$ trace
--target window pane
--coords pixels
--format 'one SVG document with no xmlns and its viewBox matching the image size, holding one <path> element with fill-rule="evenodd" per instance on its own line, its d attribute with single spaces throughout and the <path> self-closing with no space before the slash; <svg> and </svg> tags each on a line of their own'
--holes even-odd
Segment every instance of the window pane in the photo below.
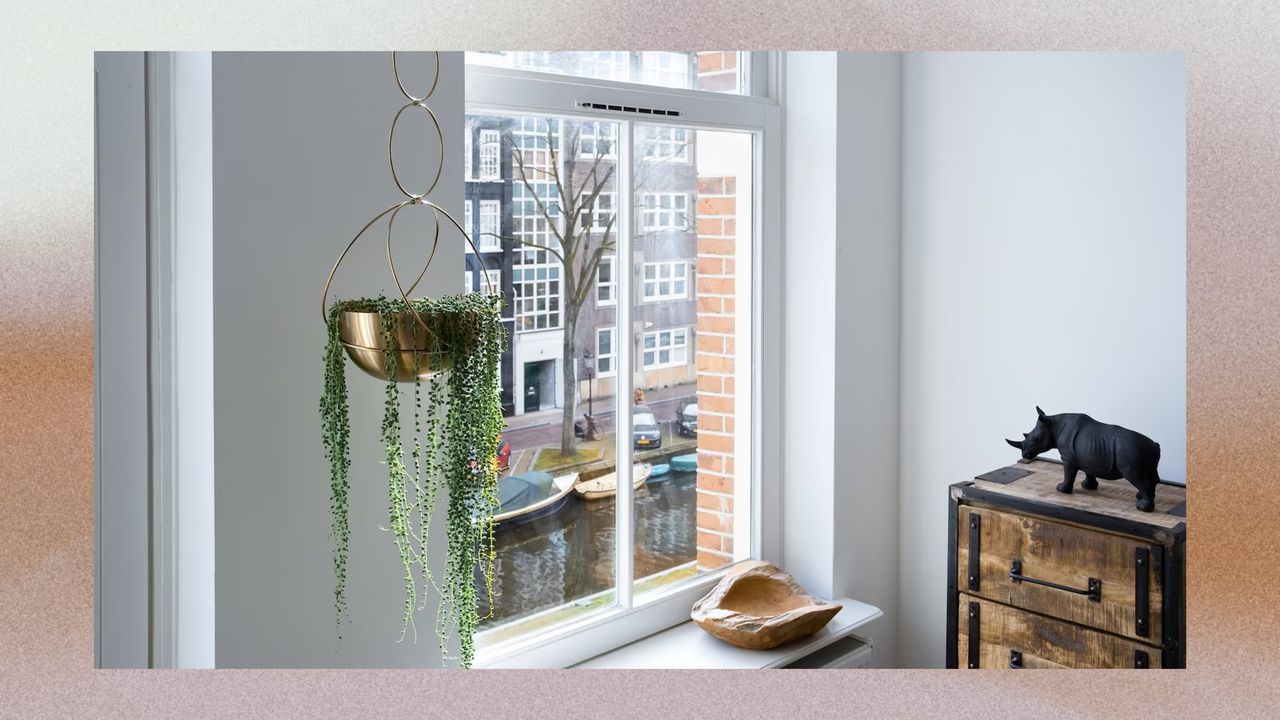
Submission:
<svg viewBox="0 0 1280 720">
<path fill-rule="evenodd" d="M 646 593 L 751 556 L 751 532 L 745 511 L 750 508 L 750 435 L 738 433 L 738 427 L 749 428 L 750 390 L 750 307 L 737 305 L 739 285 L 750 277 L 752 226 L 752 136 L 746 133 L 689 129 L 637 123 L 634 127 L 635 229 L 636 262 L 644 264 L 633 300 L 633 321 L 644 328 L 642 361 L 636 369 L 635 386 L 643 390 L 645 403 L 658 421 L 658 433 L 650 440 L 636 434 L 636 462 L 670 466 L 668 474 L 636 494 L 634 517 L 636 597 L 642 602 Z"/>
<path fill-rule="evenodd" d="M 508 51 L 504 52 L 466 52 L 467 64 L 500 67 L 681 89 L 690 89 L 737 94 L 749 94 L 744 54 L 734 51 Z"/>
<path fill-rule="evenodd" d="M 615 209 L 618 123 L 515 115 L 468 114 L 465 123 L 476 158 L 477 178 L 466 180 L 464 200 L 473 208 L 479 255 L 468 255 L 466 269 L 471 288 L 484 290 L 477 262 L 483 258 L 489 279 L 502 287 L 509 302 L 503 317 L 511 331 L 501 362 L 501 394 L 506 417 L 499 484 L 500 514 L 517 513 L 497 526 L 494 603 L 481 593 L 482 622 L 477 643 L 482 647 L 571 620 L 614 603 L 614 514 L 611 502 L 587 503 L 572 490 L 571 474 L 609 473 L 613 459 L 612 420 L 616 378 L 615 308 L 596 299 L 613 300 L 617 281 L 610 253 L 598 269 L 582 265 L 566 270 L 557 258 L 562 249 L 583 258 L 616 241 L 617 227 L 607 221 Z M 597 289 L 581 295 L 575 324 L 568 327 L 563 282 L 566 271 L 577 273 L 575 286 Z M 600 432 L 592 438 L 575 436 L 572 426 L 590 412 Z M 519 515 L 520 510 L 553 496 L 552 510 L 538 515 Z M 561 441 L 568 405 L 571 443 L 567 455 Z M 561 207 L 561 198 L 573 198 L 574 207 Z M 590 221 L 568 223 L 569 217 Z"/>
</svg>

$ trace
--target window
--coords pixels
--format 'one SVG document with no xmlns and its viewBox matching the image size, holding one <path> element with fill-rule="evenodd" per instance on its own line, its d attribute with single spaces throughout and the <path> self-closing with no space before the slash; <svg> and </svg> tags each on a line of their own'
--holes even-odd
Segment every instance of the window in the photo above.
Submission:
<svg viewBox="0 0 1280 720">
<path fill-rule="evenodd" d="M 513 294 L 515 305 L 516 327 L 517 332 L 527 332 L 561 328 L 560 297 L 560 279 L 561 267 L 557 265 L 522 265 L 513 268 Z"/>
<path fill-rule="evenodd" d="M 596 298 L 597 306 L 610 306 L 616 304 L 616 280 L 614 272 L 614 257 L 610 255 L 602 256 L 597 271 Z"/>
<path fill-rule="evenodd" d="M 681 299 L 687 299 L 688 275 L 689 262 L 681 261 L 665 261 L 661 262 L 644 263 L 643 271 L 643 301 L 648 302 Z"/>
<path fill-rule="evenodd" d="M 611 376 L 615 374 L 615 348 L 614 341 L 615 329 L 611 327 L 597 329 L 596 358 L 596 369 L 599 376 Z"/>
<path fill-rule="evenodd" d="M 473 129 L 471 125 L 467 123 L 464 133 L 464 180 L 475 180 L 472 155 L 473 153 Z"/>
<path fill-rule="evenodd" d="M 477 244 L 481 252 L 495 252 L 501 250 L 501 234 L 500 230 L 501 216 L 501 200 L 480 200 L 480 214 L 479 239 Z M 471 203 L 468 201 L 468 209 Z"/>
<path fill-rule="evenodd" d="M 755 423 L 756 342 L 752 315 L 758 291 L 753 257 L 771 213 L 758 213 L 758 168 L 781 168 L 781 163 L 759 165 L 779 144 L 762 141 L 779 116 L 776 104 L 629 89 L 621 85 L 546 78 L 538 64 L 561 58 L 559 53 L 526 53 L 514 71 L 467 68 L 468 122 L 501 134 L 504 150 L 495 184 L 467 183 L 466 197 L 476 202 L 476 225 L 483 223 L 481 201 L 501 198 L 502 256 L 512 327 L 502 394 L 512 415 L 537 413 L 529 431 L 503 433 L 522 471 L 536 457 L 537 469 L 558 478 L 589 462 L 626 480 L 638 464 L 661 465 L 682 454 L 698 457 L 697 470 L 676 470 L 640 491 L 621 481 L 614 497 L 588 503 L 570 502 L 532 524 L 496 530 L 497 595 L 482 599 L 477 661 L 483 667 L 536 661 L 554 665 L 585 659 L 583 641 L 596 653 L 687 617 L 689 604 L 709 589 L 721 568 L 737 560 L 776 553 L 773 493 L 778 472 L 759 473 L 759 457 L 774 467 L 773 454 L 755 452 L 755 436 L 771 426 L 775 412 Z M 647 66 L 651 80 L 678 78 L 683 70 L 672 58 L 623 53 L 578 56 L 634 83 Z M 683 127 L 595 111 L 577 104 L 586 97 L 646 107 L 681 107 Z M 573 441 L 573 454 L 560 458 L 563 416 L 577 421 L 595 415 L 603 438 Z M 647 395 L 654 426 L 635 433 L 633 394 Z M 710 62 L 699 53 L 685 55 L 685 82 L 693 85 Z M 699 399 L 698 427 L 675 422 L 676 409 L 690 407 Z M 567 625 L 585 629 L 562 641 Z M 602 261 L 594 267 L 583 261 L 597 252 Z"/>
<path fill-rule="evenodd" d="M 697 60 L 691 57 L 689 53 L 643 51 L 641 55 L 640 83 L 676 88 L 690 88 L 691 65 Z"/>
<path fill-rule="evenodd" d="M 487 181 L 498 180 L 501 172 L 500 167 L 500 135 L 498 131 L 486 129 L 479 132 L 480 153 L 480 180 Z"/>
<path fill-rule="evenodd" d="M 643 368 L 648 369 L 654 369 L 688 364 L 688 330 L 683 328 L 645 333 L 643 339 Z"/>
<path fill-rule="evenodd" d="M 472 244 L 479 246 L 481 241 L 475 234 L 475 226 L 473 222 L 473 202 L 470 200 L 464 200 L 464 215 L 463 226 L 468 235 L 471 237 L 472 242 L 466 242 L 464 239 L 465 253 L 473 253 Z"/>
<path fill-rule="evenodd" d="M 687 162 L 689 157 L 688 150 L 690 143 L 690 131 L 684 128 L 669 127 L 667 128 L 654 128 L 647 133 L 643 147 L 643 158 L 648 161 L 663 162 Z"/>
<path fill-rule="evenodd" d="M 596 198 L 595 203 L 591 206 L 583 208 L 580 221 L 583 228 L 602 232 L 608 230 L 614 218 L 614 192 L 601 192 Z"/>
<path fill-rule="evenodd" d="M 641 194 L 641 228 L 647 231 L 677 229 L 683 229 L 687 223 L 688 195 L 683 193 L 661 192 L 646 192 Z"/>
<path fill-rule="evenodd" d="M 627 82 L 668 88 L 691 89 L 734 94 L 751 94 L 747 53 L 728 51 L 657 52 L 649 51 L 628 52 L 624 51 L 516 51 L 512 52 L 466 52 L 467 65 L 495 67 L 619 82 Z"/>
<path fill-rule="evenodd" d="M 579 126 L 577 153 L 580 157 L 589 157 L 611 158 L 615 157 L 616 135 L 617 124 L 609 122 L 582 122 Z"/>
<path fill-rule="evenodd" d="M 467 270 L 464 274 L 464 294 L 469 294 L 473 292 L 489 292 L 496 294 L 501 292 L 501 271 L 498 269 L 486 269 L 485 273 L 488 278 L 489 285 L 487 286 L 483 277 L 478 277 L 473 271 Z"/>
</svg>

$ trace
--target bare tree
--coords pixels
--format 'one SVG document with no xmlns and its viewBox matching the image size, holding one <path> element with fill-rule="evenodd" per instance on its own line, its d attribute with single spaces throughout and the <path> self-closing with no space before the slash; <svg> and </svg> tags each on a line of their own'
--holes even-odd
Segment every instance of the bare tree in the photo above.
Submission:
<svg viewBox="0 0 1280 720">
<path fill-rule="evenodd" d="M 568 457 L 574 450 L 575 440 L 577 333 L 581 313 L 596 286 L 597 276 L 602 259 L 615 251 L 615 227 L 619 203 L 630 200 L 615 197 L 614 206 L 604 213 L 598 204 L 600 195 L 613 185 L 616 167 L 612 150 L 613 140 L 604 137 L 599 131 L 605 124 L 566 122 L 562 144 L 556 142 L 553 121 L 549 121 L 541 146 L 531 150 L 519 147 L 510 135 L 505 138 L 513 163 L 513 173 L 530 196 L 553 241 L 545 244 L 537 243 L 521 235 L 507 236 L 516 246 L 545 251 L 562 265 L 560 312 L 563 320 L 562 363 L 563 420 L 561 430 L 561 454 Z M 585 125 L 596 129 L 589 152 L 582 153 L 582 130 Z M 547 183 L 552 192 L 545 198 L 534 183 Z M 672 148 L 675 155 L 682 154 L 688 145 L 687 141 Z M 635 178 L 636 189 L 645 184 L 647 172 Z M 681 214 L 681 223 L 688 224 L 689 214 Z M 530 159 L 526 154 L 543 158 L 542 162 Z M 666 158 L 649 158 L 660 161 Z"/>
</svg>

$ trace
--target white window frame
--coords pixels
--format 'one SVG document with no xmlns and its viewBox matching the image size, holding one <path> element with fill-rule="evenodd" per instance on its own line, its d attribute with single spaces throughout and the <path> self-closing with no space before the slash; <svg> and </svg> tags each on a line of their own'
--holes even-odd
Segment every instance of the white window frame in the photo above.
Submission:
<svg viewBox="0 0 1280 720">
<path fill-rule="evenodd" d="M 690 363 L 691 355 L 689 351 L 692 332 L 689 327 L 676 327 L 658 330 L 647 331 L 642 335 L 641 354 L 642 368 L 648 370 L 683 366 Z M 667 352 L 669 356 L 667 361 L 658 360 L 662 352 Z M 677 350 L 683 356 L 676 360 Z M 665 334 L 667 343 L 661 342 Z M 653 361 L 648 360 L 652 353 Z M 681 340 L 676 342 L 677 336 Z"/>
<path fill-rule="evenodd" d="M 500 236 L 501 232 L 502 207 L 500 199 L 480 199 L 479 204 L 479 221 L 478 240 L 476 244 L 481 252 L 496 252 L 501 251 L 502 245 Z M 487 216 L 491 217 L 492 223 L 487 226 L 486 221 Z"/>
<path fill-rule="evenodd" d="M 469 269 L 464 271 L 464 283 L 463 294 L 469 294 L 490 289 L 496 294 L 501 292 L 501 269 L 485 269 L 485 274 L 488 278 L 492 288 L 486 286 L 483 275 L 481 278 L 479 286 L 474 286 L 474 271 Z"/>
<path fill-rule="evenodd" d="M 641 226 L 644 231 L 656 231 L 682 229 L 688 224 L 681 220 L 689 216 L 689 194 L 680 192 L 641 192 L 638 205 L 641 216 Z M 670 200 L 664 208 L 663 200 Z"/>
<path fill-rule="evenodd" d="M 616 130 L 610 135 L 602 131 L 603 128 L 617 128 L 616 124 L 612 122 L 596 121 L 589 121 L 580 123 L 579 130 L 577 152 L 578 157 L 592 158 L 613 159 L 617 158 L 617 148 L 618 140 Z M 599 145 L 602 140 L 608 141 L 608 149 L 603 153 L 599 153 Z"/>
<path fill-rule="evenodd" d="M 749 448 L 738 467 L 751 502 L 735 504 L 735 521 L 753 529 L 745 554 L 777 563 L 781 562 L 781 446 L 761 440 L 781 435 L 781 388 L 772 379 L 782 375 L 781 284 L 782 147 L 779 67 L 774 53 L 750 53 L 751 88 L 756 95 L 734 95 L 702 91 L 659 88 L 623 82 L 577 78 L 496 67 L 467 66 L 466 76 L 468 112 L 601 118 L 623 122 L 619 140 L 619 198 L 631 197 L 634 123 L 648 122 L 644 117 L 581 107 L 583 100 L 605 105 L 659 107 L 680 113 L 658 122 L 696 128 L 735 130 L 752 133 L 754 154 L 751 251 L 738 259 L 738 275 L 752 280 L 736 284 L 735 297 L 738 308 L 751 307 L 751 322 L 739 331 L 737 385 L 749 389 L 750 407 L 740 412 L 735 425 L 739 446 Z M 495 646 L 482 646 L 477 653 L 477 667 L 566 667 L 687 620 L 689 607 L 723 576 L 724 570 L 706 573 L 687 582 L 644 596 L 644 602 L 637 604 L 632 592 L 633 557 L 623 552 L 615 561 L 617 603 L 583 618 Z M 621 202 L 618 208 L 617 296 L 633 297 L 632 218 L 632 202 Z M 618 489 L 615 535 L 619 548 L 632 546 L 632 492 L 629 463 L 621 462 Z M 633 386 L 633 336 L 617 337 L 617 395 L 628 397 Z M 632 457 L 630 412 L 618 414 L 616 432 L 618 457 Z M 632 328 L 632 303 L 618 303 L 615 317 L 619 328 Z"/>
<path fill-rule="evenodd" d="M 649 129 L 650 137 L 645 141 L 643 159 L 652 162 L 686 163 L 690 161 L 689 148 L 689 129 L 669 125 Z M 684 133 L 684 140 L 675 140 L 678 133 Z M 679 152 L 674 152 L 678 144 Z"/>
<path fill-rule="evenodd" d="M 471 236 L 473 240 L 476 240 L 473 209 L 473 200 L 469 199 L 464 199 L 464 219 L 463 223 L 467 234 Z M 466 254 L 474 254 L 473 243 L 469 243 L 464 240 L 464 250 Z"/>
<path fill-rule="evenodd" d="M 501 136 L 499 131 L 492 129 L 480 129 L 479 134 L 479 180 L 484 181 L 501 181 Z"/>
<path fill-rule="evenodd" d="M 617 375 L 617 332 L 614 326 L 596 328 L 596 341 L 594 350 L 596 354 L 595 365 L 597 377 L 612 377 Z M 601 336 L 607 334 L 609 337 L 609 353 L 600 350 L 600 342 Z M 609 360 L 609 370 L 601 370 L 600 365 L 603 360 Z"/>
<path fill-rule="evenodd" d="M 661 260 L 644 263 L 641 278 L 641 300 L 647 303 L 689 299 L 690 285 L 690 262 L 683 260 Z M 667 286 L 667 292 L 661 292 L 664 282 Z M 677 291 L 677 285 L 683 288 Z"/>
<path fill-rule="evenodd" d="M 474 181 L 475 179 L 472 154 L 473 150 L 473 136 L 474 128 L 468 123 L 464 128 L 464 181 Z"/>
<path fill-rule="evenodd" d="M 616 191 L 602 191 L 596 197 L 594 208 L 582 208 L 579 221 L 586 229 L 588 210 L 591 209 L 591 223 L 588 229 L 593 232 L 598 231 L 603 232 L 608 225 L 609 220 L 616 215 Z M 617 224 L 615 220 L 615 230 Z"/>
<path fill-rule="evenodd" d="M 596 307 L 611 307 L 617 305 L 617 266 L 614 255 L 602 255 L 596 272 Z M 603 281 L 600 272 L 607 264 L 609 268 L 609 278 L 607 282 Z M 601 298 L 601 291 L 607 291 L 607 298 Z"/>
</svg>

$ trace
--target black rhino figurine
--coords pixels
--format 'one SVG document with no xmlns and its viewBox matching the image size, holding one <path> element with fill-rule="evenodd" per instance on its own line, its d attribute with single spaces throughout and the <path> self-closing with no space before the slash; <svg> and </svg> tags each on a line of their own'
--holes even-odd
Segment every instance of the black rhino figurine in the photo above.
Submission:
<svg viewBox="0 0 1280 720">
<path fill-rule="evenodd" d="M 1008 444 L 1022 451 L 1022 458 L 1029 460 L 1050 449 L 1058 449 L 1064 466 L 1064 480 L 1056 488 L 1063 493 L 1072 493 L 1078 470 L 1085 473 L 1083 486 L 1087 491 L 1098 488 L 1097 479 L 1114 480 L 1123 477 L 1138 489 L 1136 508 L 1147 513 L 1153 511 L 1155 490 L 1159 480 L 1157 468 L 1160 457 L 1160 444 L 1139 433 L 1119 426 L 1100 423 L 1087 415 L 1075 413 L 1047 415 L 1037 406 L 1038 419 L 1032 431 L 1023 435 L 1023 441 L 1005 440 Z"/>
</svg>

